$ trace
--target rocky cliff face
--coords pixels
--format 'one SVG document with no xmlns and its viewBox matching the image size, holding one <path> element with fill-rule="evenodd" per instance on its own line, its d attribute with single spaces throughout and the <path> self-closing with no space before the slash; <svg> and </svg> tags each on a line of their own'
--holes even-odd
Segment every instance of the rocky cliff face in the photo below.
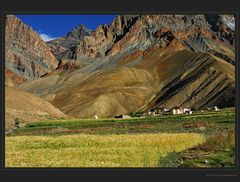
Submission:
<svg viewBox="0 0 240 182">
<path fill-rule="evenodd" d="M 157 46 L 164 47 L 175 38 L 180 41 L 183 46 L 192 51 L 197 52 L 209 52 L 234 64 L 234 54 L 232 54 L 234 47 L 234 17 L 229 15 L 220 15 L 222 16 L 214 15 L 134 15 L 130 16 L 122 15 L 115 18 L 109 26 L 105 25 L 100 25 L 94 32 L 86 31 L 86 28 L 82 28 L 80 32 L 80 36 L 75 36 L 75 40 L 77 39 L 79 43 L 74 44 L 63 51 L 55 54 L 60 59 L 78 62 L 86 65 L 91 64 L 96 61 L 99 61 L 110 55 L 121 53 L 126 50 L 130 51 L 134 49 L 138 49 L 145 50 L 152 46 Z M 60 44 L 58 40 L 49 42 L 50 47 L 51 46 L 56 43 L 61 46 L 68 43 L 68 39 L 61 40 Z M 221 43 L 228 50 L 221 50 Z M 75 29 L 67 35 L 75 33 Z M 63 50 L 59 46 L 58 49 Z"/>
<path fill-rule="evenodd" d="M 87 28 L 82 25 L 74 29 L 65 36 L 59 39 L 48 42 L 54 53 L 58 59 L 64 62 L 71 62 L 71 64 L 82 65 L 88 65 L 96 61 L 100 61 L 105 58 L 108 53 L 114 44 L 123 37 L 128 31 L 128 30 L 136 20 L 139 16 L 117 16 L 109 26 L 105 25 L 101 25 L 93 31 L 88 30 Z"/>
<path fill-rule="evenodd" d="M 49 43 L 53 52 L 59 47 L 60 53 L 54 52 L 60 62 L 58 69 L 42 78 L 21 84 L 19 88 L 41 96 L 66 113 L 73 116 L 86 118 L 92 117 L 96 114 L 100 117 L 111 117 L 118 114 L 125 114 L 135 111 L 143 111 L 150 108 L 164 107 L 169 108 L 177 106 L 189 107 L 198 109 L 216 105 L 220 107 L 234 106 L 235 88 L 235 17 L 228 15 L 138 15 L 126 16 L 122 15 L 115 18 L 110 25 L 100 25 L 95 31 L 80 31 L 74 34 L 75 43 L 67 48 L 68 42 L 66 37 Z"/>
<path fill-rule="evenodd" d="M 86 36 L 90 36 L 92 32 L 92 31 L 88 29 L 83 25 L 81 24 L 77 26 L 65 36 L 59 38 L 48 42 L 48 44 L 50 47 L 53 53 L 59 61 L 63 58 L 65 54 L 72 54 L 68 52 L 70 52 L 73 51 L 74 47 L 79 44 L 82 39 Z M 69 55 L 70 57 L 72 56 L 70 55 Z"/>
<path fill-rule="evenodd" d="M 26 80 L 33 79 L 40 77 L 56 69 L 58 65 L 58 62 L 55 57 L 51 52 L 49 47 L 33 29 L 19 20 L 16 16 L 12 15 L 6 15 L 5 28 L 5 60 L 6 68 L 20 77 Z"/>
</svg>

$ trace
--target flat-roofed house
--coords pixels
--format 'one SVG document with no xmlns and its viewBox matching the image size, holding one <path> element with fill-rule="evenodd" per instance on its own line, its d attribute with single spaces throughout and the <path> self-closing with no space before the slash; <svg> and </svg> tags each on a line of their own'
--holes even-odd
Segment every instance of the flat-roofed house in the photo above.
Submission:
<svg viewBox="0 0 240 182">
<path fill-rule="evenodd" d="M 174 107 L 172 110 L 172 114 L 175 114 L 173 115 L 178 114 L 192 114 L 192 113 L 191 109 L 187 108 L 179 107 Z"/>
<path fill-rule="evenodd" d="M 184 112 L 184 108 L 180 107 L 174 107 L 172 110 L 172 114 L 175 114 L 173 115 L 178 114 L 183 114 Z"/>
</svg>

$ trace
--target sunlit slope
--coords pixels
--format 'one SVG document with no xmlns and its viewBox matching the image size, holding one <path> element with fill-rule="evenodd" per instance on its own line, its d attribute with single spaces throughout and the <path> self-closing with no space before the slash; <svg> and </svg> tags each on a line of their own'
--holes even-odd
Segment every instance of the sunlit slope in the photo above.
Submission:
<svg viewBox="0 0 240 182">
<path fill-rule="evenodd" d="M 124 68 L 120 69 L 117 69 L 113 71 L 101 73 L 90 78 L 86 81 L 80 83 L 72 87 L 68 87 L 63 89 L 56 94 L 56 96 L 52 102 L 55 106 L 59 108 L 64 112 L 71 115 L 81 117 L 92 117 L 96 114 L 100 117 L 111 117 L 118 114 L 126 114 L 132 111 L 140 110 L 147 106 L 147 105 L 156 91 L 157 82 L 151 74 L 145 70 L 141 69 L 131 68 Z"/>
<path fill-rule="evenodd" d="M 20 119 L 20 125 L 25 124 L 29 122 L 49 120 L 47 119 L 51 118 L 55 118 L 66 117 L 66 115 L 64 114 L 58 109 L 43 99 L 30 93 L 25 92 L 14 88 L 6 87 L 5 92 L 5 103 L 6 107 L 5 112 L 5 119 L 6 129 L 13 127 L 16 118 Z"/>
<path fill-rule="evenodd" d="M 158 48 L 149 52 L 149 55 L 139 55 L 137 64 L 129 66 L 129 62 L 126 64 L 118 64 L 113 68 L 109 70 L 100 70 L 96 69 L 92 71 L 86 72 L 79 70 L 69 73 L 65 73 L 57 72 L 45 77 L 22 84 L 20 88 L 39 95 L 49 101 L 65 113 L 74 116 L 84 118 L 92 117 L 96 114 L 100 117 L 111 117 L 118 114 L 126 114 L 133 111 L 139 111 L 160 106 L 170 108 L 177 106 L 194 107 L 199 108 L 214 104 L 223 105 L 227 102 L 229 103 L 226 99 L 233 99 L 234 95 L 234 80 L 235 78 L 233 65 L 219 58 L 207 53 L 194 53 L 181 47 L 172 46 L 165 49 Z M 121 63 L 123 59 L 122 58 L 113 61 Z M 225 99 L 220 99 L 223 95 Z"/>
</svg>

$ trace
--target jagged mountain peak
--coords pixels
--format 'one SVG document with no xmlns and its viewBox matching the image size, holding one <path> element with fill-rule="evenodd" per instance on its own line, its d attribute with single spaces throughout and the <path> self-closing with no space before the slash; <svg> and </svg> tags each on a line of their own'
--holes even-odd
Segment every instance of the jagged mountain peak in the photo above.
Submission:
<svg viewBox="0 0 240 182">
<path fill-rule="evenodd" d="M 117 15 L 109 25 L 99 25 L 91 35 L 82 36 L 82 41 L 84 44 L 80 42 L 75 44 L 76 47 L 67 52 L 63 57 L 65 59 L 73 59 L 86 64 L 94 62 L 95 56 L 103 58 L 106 55 L 112 55 L 120 51 L 123 51 L 124 47 L 129 47 L 124 43 L 129 40 L 133 40 L 135 36 L 137 42 L 133 43 L 131 47 L 141 47 L 145 50 L 150 45 L 159 41 L 154 36 L 155 33 L 164 28 L 169 30 L 177 38 L 183 41 L 183 46 L 187 46 L 191 51 L 207 51 L 208 44 L 206 40 L 201 43 L 197 43 L 199 41 L 194 38 L 203 37 L 203 41 L 206 37 L 213 36 L 228 44 L 234 44 L 234 31 L 231 31 L 225 28 L 226 21 L 231 27 L 231 17 L 225 18 L 221 18 L 225 21 L 220 21 L 219 16 L 214 14 L 207 15 Z M 190 46 L 188 39 L 194 39 L 197 44 Z M 97 62 L 100 59 L 96 59 Z M 223 22 L 222 24 L 218 22 Z M 161 42 L 157 44 L 162 44 Z"/>
<path fill-rule="evenodd" d="M 72 30 L 67 34 L 66 38 L 69 38 L 78 39 L 78 40 L 85 36 L 91 35 L 91 33 L 92 31 L 86 27 L 84 26 L 86 25 L 80 24 L 78 25 Z"/>
</svg>

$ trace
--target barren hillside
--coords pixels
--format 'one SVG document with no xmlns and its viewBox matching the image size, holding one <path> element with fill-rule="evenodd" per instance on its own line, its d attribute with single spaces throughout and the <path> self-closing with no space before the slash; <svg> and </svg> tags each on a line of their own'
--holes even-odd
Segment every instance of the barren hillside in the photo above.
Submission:
<svg viewBox="0 0 240 182">
<path fill-rule="evenodd" d="M 37 96 L 18 89 L 10 87 L 6 87 L 5 92 L 5 103 L 6 107 L 5 112 L 5 128 L 8 129 L 13 127 L 16 118 L 20 119 L 20 124 L 25 124 L 29 122 L 40 121 L 45 121 L 49 119 L 64 117 L 68 117 L 58 109 L 43 99 Z"/>
<path fill-rule="evenodd" d="M 220 107 L 227 107 L 234 106 L 235 86 L 235 17 L 228 15 L 210 15 L 146 15 L 118 16 L 108 25 L 101 25 L 95 30 L 91 31 L 82 25 L 77 27 L 67 35 L 47 43 L 59 62 L 57 68 L 40 78 L 29 80 L 21 84 L 18 88 L 37 95 L 48 101 L 66 114 L 82 118 L 92 117 L 96 114 L 100 117 L 111 117 L 117 114 L 125 114 L 135 111 L 143 111 L 150 108 L 164 107 L 169 108 L 181 106 L 199 109 L 216 105 Z"/>
</svg>

